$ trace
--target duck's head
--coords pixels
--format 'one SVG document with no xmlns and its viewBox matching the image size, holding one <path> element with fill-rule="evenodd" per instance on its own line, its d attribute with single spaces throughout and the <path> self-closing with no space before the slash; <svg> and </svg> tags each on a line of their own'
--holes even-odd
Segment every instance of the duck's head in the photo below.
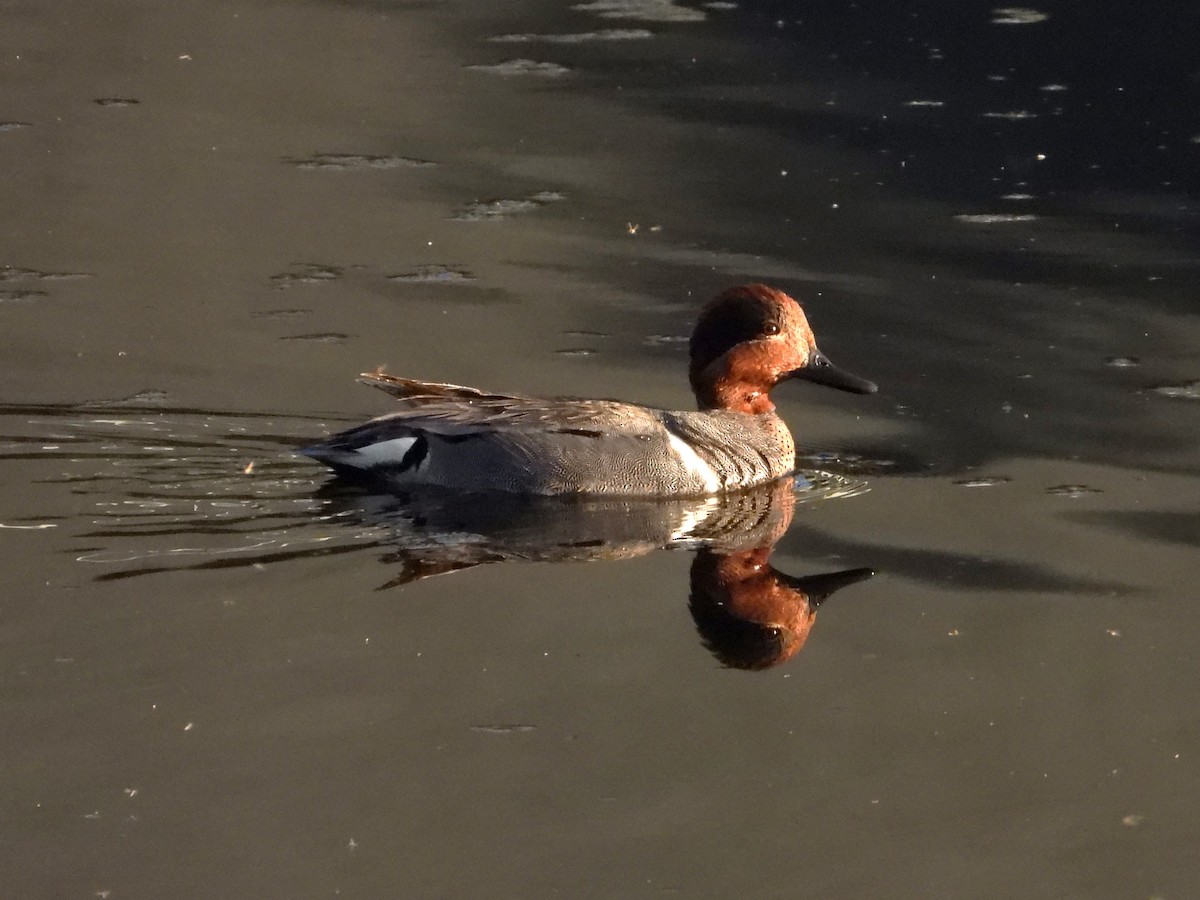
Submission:
<svg viewBox="0 0 1200 900">
<path fill-rule="evenodd" d="M 703 308 L 690 341 L 689 377 L 700 409 L 727 409 L 751 413 L 770 412 L 773 408 L 768 392 L 782 380 L 800 378 L 854 393 L 875 393 L 877 385 L 838 368 L 817 348 L 813 333 L 799 304 L 786 293 L 761 284 L 749 284 L 725 290 Z"/>
</svg>

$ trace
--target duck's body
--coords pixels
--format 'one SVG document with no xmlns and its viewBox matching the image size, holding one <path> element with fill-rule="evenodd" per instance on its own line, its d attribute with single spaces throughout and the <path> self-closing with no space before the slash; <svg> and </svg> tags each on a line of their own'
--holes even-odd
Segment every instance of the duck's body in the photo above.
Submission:
<svg viewBox="0 0 1200 900">
<path fill-rule="evenodd" d="M 547 399 L 484 392 L 477 389 L 374 374 L 361 378 L 400 399 L 403 408 L 300 451 L 323 462 L 342 475 L 370 479 L 394 488 L 434 485 L 466 491 L 500 491 L 547 495 L 701 496 L 737 490 L 779 478 L 794 470 L 795 452 L 792 436 L 768 398 L 769 389 L 785 378 L 803 377 L 862 394 L 874 391 L 876 386 L 834 368 L 817 349 L 800 306 L 785 294 L 758 284 L 727 290 L 704 309 L 691 340 L 690 376 L 700 410 L 672 411 L 607 400 Z"/>
</svg>

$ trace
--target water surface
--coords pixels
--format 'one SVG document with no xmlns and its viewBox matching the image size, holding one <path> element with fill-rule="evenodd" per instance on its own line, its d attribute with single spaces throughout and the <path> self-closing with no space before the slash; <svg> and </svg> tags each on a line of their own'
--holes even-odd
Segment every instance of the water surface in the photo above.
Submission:
<svg viewBox="0 0 1200 900">
<path fill-rule="evenodd" d="M 8 176 L 0 264 L 0 458 L 0 558 L 8 575 L 3 615 L 3 884 L 13 897 L 313 896 L 1184 897 L 1194 895 L 1200 722 L 1194 713 L 1197 454 L 1197 71 L 1185 13 L 1110 3 L 1103 15 L 1061 7 L 860 3 L 830 10 L 787 3 L 314 2 L 11 5 L 3 42 L 0 159 Z M 754 278 L 801 297 L 829 356 L 882 385 L 869 399 L 788 384 L 776 394 L 817 490 L 802 495 L 769 564 L 792 576 L 868 567 L 877 572 L 821 604 L 800 651 L 752 672 L 716 653 L 695 600 L 702 542 L 672 538 L 685 524 L 722 522 L 710 509 L 676 510 L 666 534 L 599 544 L 592 520 L 570 518 L 572 553 L 530 549 L 531 518 L 508 512 L 500 526 L 341 494 L 290 448 L 387 409 L 387 398 L 353 382 L 369 369 L 519 392 L 612 396 L 686 407 L 685 342 L 698 305 L 722 287 Z"/>
</svg>

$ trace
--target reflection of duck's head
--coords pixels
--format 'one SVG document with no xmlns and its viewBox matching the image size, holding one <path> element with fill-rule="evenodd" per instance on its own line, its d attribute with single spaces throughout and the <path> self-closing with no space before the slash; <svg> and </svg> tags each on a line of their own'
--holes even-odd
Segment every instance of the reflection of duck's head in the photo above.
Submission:
<svg viewBox="0 0 1200 900">
<path fill-rule="evenodd" d="M 782 663 L 796 654 L 805 643 L 820 603 L 839 588 L 870 577 L 873 573 L 871 569 L 854 569 L 796 579 L 769 566 L 770 546 L 756 549 L 723 554 L 706 549 L 699 550 L 692 564 L 689 608 L 704 643 L 722 664 L 732 668 L 763 669 Z"/>
</svg>

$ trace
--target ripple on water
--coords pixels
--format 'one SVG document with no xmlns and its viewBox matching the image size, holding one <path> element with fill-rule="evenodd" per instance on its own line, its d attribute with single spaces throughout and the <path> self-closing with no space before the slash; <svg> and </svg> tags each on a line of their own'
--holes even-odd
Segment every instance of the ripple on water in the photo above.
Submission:
<svg viewBox="0 0 1200 900">
<path fill-rule="evenodd" d="M 990 111 L 979 114 L 981 118 L 1010 120 L 1015 121 L 1037 118 L 1037 113 L 1026 110 L 1010 110 L 1008 111 Z"/>
<path fill-rule="evenodd" d="M 451 216 L 454 220 L 471 222 L 500 220 L 532 212 L 550 203 L 566 199 L 563 194 L 553 191 L 542 191 L 525 198 L 513 199 L 501 199 L 471 203 Z"/>
<path fill-rule="evenodd" d="M 411 272 L 387 276 L 388 281 L 407 283 L 458 284 L 471 282 L 476 280 L 476 276 L 468 270 L 461 267 L 435 264 L 420 266 Z"/>
<path fill-rule="evenodd" d="M 1140 366 L 1141 363 L 1139 358 L 1130 356 L 1111 356 L 1106 359 L 1104 364 L 1109 367 L 1118 368 L 1131 368 Z"/>
<path fill-rule="evenodd" d="M 80 409 L 102 408 L 151 407 L 164 406 L 168 399 L 168 394 L 165 390 L 149 388 L 141 390 L 134 394 L 116 399 L 107 399 L 96 401 L 90 401 L 80 405 Z"/>
<path fill-rule="evenodd" d="M 102 107 L 127 107 L 137 105 L 141 102 L 133 98 L 123 98 L 110 97 L 106 98 L 97 98 L 92 101 Z"/>
<path fill-rule="evenodd" d="M 978 476 L 954 481 L 954 484 L 965 487 L 989 487 L 1010 482 L 1012 480 L 1007 476 Z"/>
<path fill-rule="evenodd" d="M 1081 484 L 1064 484 L 1046 488 L 1046 494 L 1076 498 L 1104 492 L 1100 489 Z"/>
<path fill-rule="evenodd" d="M 305 317 L 311 313 L 311 310 L 300 308 L 288 308 L 284 309 L 279 309 L 251 312 L 251 318 L 269 321 L 290 321 Z"/>
<path fill-rule="evenodd" d="M 293 266 L 297 271 L 293 272 L 279 273 L 271 276 L 270 280 L 277 289 L 286 289 L 297 285 L 320 284 L 339 279 L 344 275 L 344 267 L 320 264 L 305 263 Z"/>
<path fill-rule="evenodd" d="M 1036 221 L 1039 217 L 1034 214 L 961 214 L 953 216 L 955 220 L 969 224 L 1004 224 Z"/>
<path fill-rule="evenodd" d="M 1007 25 L 1023 25 L 1040 23 L 1048 19 L 1050 15 L 1036 9 L 1024 7 L 1004 7 L 993 9 L 991 23 Z"/>
<path fill-rule="evenodd" d="M 604 29 L 595 31 L 578 33 L 549 34 L 527 33 L 507 34 L 490 37 L 488 41 L 496 43 L 539 43 L 572 44 L 647 39 L 653 37 L 653 32 L 647 29 L 635 28 L 631 29 Z"/>
<path fill-rule="evenodd" d="M 677 23 L 705 21 L 707 16 L 703 11 L 679 5 L 672 0 L 592 0 L 592 2 L 579 3 L 572 6 L 573 10 L 593 13 L 603 18 L 636 20 L 669 23 Z"/>
<path fill-rule="evenodd" d="M 91 273 L 61 272 L 54 272 L 37 270 L 11 266 L 2 266 L 0 270 L 0 282 L 10 282 L 39 281 L 43 282 L 84 280 L 93 277 Z"/>
<path fill-rule="evenodd" d="M 23 466 L 24 473 L 47 499 L 56 485 L 71 496 L 76 513 L 67 518 L 45 511 L 46 515 L 9 518 L 25 529 L 38 530 L 58 524 L 55 532 L 71 531 L 60 551 L 91 567 L 89 571 L 100 581 L 183 568 L 261 564 L 315 552 L 333 552 L 333 540 L 322 514 L 325 505 L 312 495 L 312 466 L 288 450 L 324 426 L 317 421 L 163 409 L 158 391 L 144 391 L 133 397 L 72 407 L 0 406 L 0 460 Z M 358 542 L 363 534 L 344 529 L 336 543 Z"/>
<path fill-rule="evenodd" d="M 284 157 L 283 161 L 299 169 L 310 170 L 343 171 L 354 171 L 423 168 L 437 166 L 435 162 L 422 159 L 390 155 L 320 153 L 307 157 Z"/>
<path fill-rule="evenodd" d="M 0 290 L 0 304 L 14 304 L 31 303 L 40 298 L 47 296 L 47 292 L 38 290 Z"/>
<path fill-rule="evenodd" d="M 286 336 L 281 337 L 280 340 L 333 344 L 339 344 L 343 343 L 349 339 L 350 335 L 345 333 L 329 332 L 315 333 Z"/>
<path fill-rule="evenodd" d="M 1186 384 L 1176 385 L 1162 385 L 1151 388 L 1152 392 L 1164 397 L 1183 400 L 1200 400 L 1200 381 L 1194 381 Z"/>
<path fill-rule="evenodd" d="M 562 77 L 572 71 L 567 67 L 556 63 L 520 58 L 515 58 L 492 64 L 478 64 L 465 66 L 468 69 L 506 77 L 513 76 L 530 76 L 548 78 Z"/>
<path fill-rule="evenodd" d="M 642 343 L 646 346 L 676 346 L 687 344 L 691 338 L 687 335 L 652 334 L 643 339 Z"/>
</svg>

